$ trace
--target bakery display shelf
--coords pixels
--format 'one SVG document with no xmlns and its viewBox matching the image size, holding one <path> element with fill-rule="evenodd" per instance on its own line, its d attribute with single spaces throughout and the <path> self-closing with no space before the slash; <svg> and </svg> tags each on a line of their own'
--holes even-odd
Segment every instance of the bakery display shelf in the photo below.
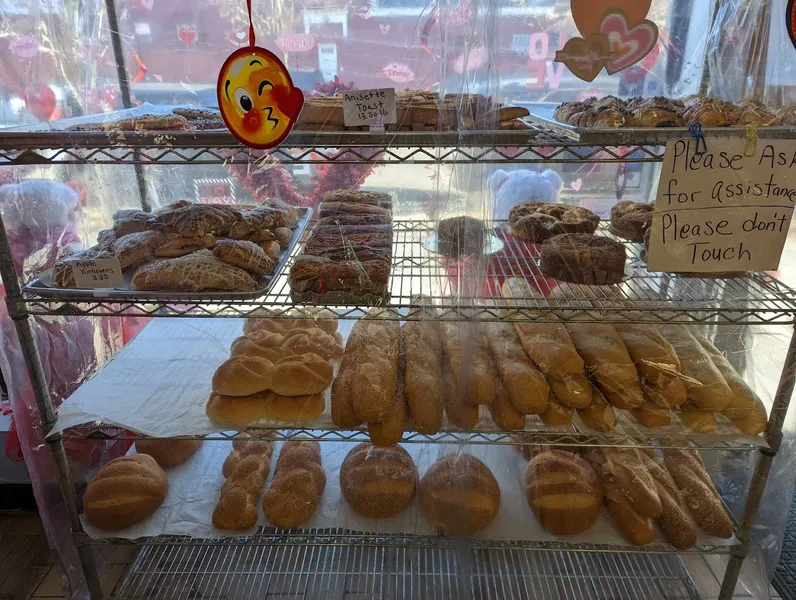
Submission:
<svg viewBox="0 0 796 600">
<path fill-rule="evenodd" d="M 607 318 L 643 323 L 787 324 L 796 322 L 796 292 L 768 273 L 762 272 L 736 278 L 686 277 L 665 273 L 649 273 L 641 256 L 643 246 L 627 243 L 626 280 L 619 286 L 593 286 L 587 289 L 561 282 L 566 297 L 523 299 L 505 298 L 499 293 L 503 280 L 516 276 L 549 296 L 551 284 L 538 269 L 539 247 L 512 238 L 502 251 L 484 259 L 459 261 L 449 260 L 425 248 L 423 241 L 435 233 L 436 222 L 425 220 L 394 221 L 393 253 L 390 281 L 390 301 L 383 305 L 385 315 L 399 320 L 428 318 L 425 313 L 412 311 L 417 307 L 415 296 L 421 294 L 432 299 L 439 319 L 486 321 L 506 320 L 590 322 Z M 57 299 L 42 298 L 27 288 L 23 299 L 30 313 L 41 315 L 148 316 L 157 317 L 312 317 L 312 307 L 294 304 L 287 276 L 277 277 L 269 293 L 255 300 L 244 301 L 222 296 L 208 297 L 183 295 L 179 305 L 171 303 L 167 295 L 144 301 L 87 299 L 67 292 Z M 358 319 L 370 310 L 370 305 L 332 307 L 340 319 Z M 610 236 L 604 224 L 597 233 Z M 505 223 L 498 222 L 495 230 L 505 230 Z"/>
<path fill-rule="evenodd" d="M 227 131 L 127 132 L 120 133 L 52 131 L 42 132 L 0 132 L 0 165 L 97 164 L 247 164 L 260 161 L 272 161 L 285 164 L 368 163 L 384 164 L 407 163 L 412 164 L 533 163 L 601 162 L 661 162 L 664 148 L 643 145 L 615 147 L 601 143 L 585 144 L 546 127 L 530 123 L 525 130 L 438 132 L 292 132 L 284 143 L 269 151 L 253 150 L 242 145 Z"/>
<path fill-rule="evenodd" d="M 739 432 L 735 434 L 697 434 L 683 428 L 679 435 L 671 433 L 669 428 L 665 434 L 655 435 L 654 430 L 647 430 L 651 434 L 631 437 L 614 433 L 559 431 L 529 428 L 521 432 L 498 431 L 493 425 L 491 430 L 444 430 L 430 436 L 412 431 L 405 432 L 400 443 L 405 444 L 454 444 L 492 446 L 497 445 L 520 446 L 529 443 L 567 448 L 602 447 L 656 449 L 693 449 L 743 452 L 767 449 L 769 445 L 763 436 L 744 436 Z M 248 431 L 260 431 L 276 441 L 309 439 L 321 442 L 343 442 L 358 443 L 371 441 L 366 428 L 345 430 L 335 428 L 321 429 L 255 426 L 249 427 Z M 115 440 L 132 441 L 149 437 L 110 424 L 94 423 L 89 426 L 70 427 L 62 432 L 63 439 L 76 440 Z M 211 441 L 231 441 L 238 432 L 230 431 L 195 435 L 180 435 L 181 438 Z M 518 439 L 517 434 L 529 437 Z"/>
<path fill-rule="evenodd" d="M 308 600 L 379 598 L 385 600 L 411 599 L 434 600 L 466 598 L 485 600 L 521 599 L 558 600 L 584 600 L 594 598 L 635 598 L 647 600 L 699 600 L 699 594 L 685 566 L 676 556 L 577 552 L 529 552 L 519 548 L 487 549 L 472 547 L 387 547 L 326 545 L 320 546 L 241 544 L 234 541 L 188 541 L 181 543 L 166 539 L 147 541 L 111 596 L 115 600 L 142 600 L 168 598 L 230 598 L 241 599 L 302 598 Z"/>
</svg>

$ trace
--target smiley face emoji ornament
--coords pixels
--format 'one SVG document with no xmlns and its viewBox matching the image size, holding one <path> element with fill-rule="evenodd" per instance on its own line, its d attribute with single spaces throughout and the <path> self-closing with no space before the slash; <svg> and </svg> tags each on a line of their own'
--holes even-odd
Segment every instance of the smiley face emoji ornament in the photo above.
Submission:
<svg viewBox="0 0 796 600">
<path fill-rule="evenodd" d="M 218 103 L 223 118 L 231 133 L 245 145 L 260 149 L 272 148 L 283 142 L 296 122 L 304 104 L 304 96 L 300 89 L 294 87 L 291 77 L 282 62 L 272 52 L 256 46 L 249 46 L 233 52 L 222 65 L 217 84 Z"/>
</svg>

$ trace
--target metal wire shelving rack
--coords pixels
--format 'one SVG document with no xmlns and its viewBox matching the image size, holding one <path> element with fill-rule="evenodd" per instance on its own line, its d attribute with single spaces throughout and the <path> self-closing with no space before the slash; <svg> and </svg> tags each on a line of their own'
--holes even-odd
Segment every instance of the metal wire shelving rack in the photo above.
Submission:
<svg viewBox="0 0 796 600">
<path fill-rule="evenodd" d="M 647 548 L 586 547 L 565 543 L 501 543 L 484 546 L 442 537 L 376 540 L 367 536 L 300 532 L 261 533 L 249 539 L 187 540 L 168 538 L 148 540 L 114 598 L 151 598 L 166 590 L 180 598 L 186 589 L 222 589 L 227 597 L 260 598 L 284 589 L 305 598 L 326 597 L 328 590 L 342 586 L 343 597 L 408 597 L 559 598 L 698 598 L 695 588 L 673 549 L 654 546 Z M 521 320 L 584 322 L 611 319 L 645 323 L 784 324 L 796 323 L 796 292 L 763 272 L 732 280 L 647 273 L 638 246 L 629 245 L 629 277 L 611 296 L 602 293 L 580 297 L 574 287 L 571 299 L 507 301 L 495 294 L 497 282 L 512 275 L 542 284 L 532 247 L 512 246 L 489 266 L 487 279 L 468 276 L 468 264 L 448 264 L 423 249 L 423 240 L 434 228 L 428 221 L 397 221 L 394 232 L 396 248 L 388 309 L 397 320 L 411 318 L 412 296 L 421 292 L 434 298 L 441 319 L 492 321 Z M 64 132 L 0 133 L 0 164 L 133 164 L 139 173 L 152 164 L 213 164 L 275 160 L 285 163 L 368 162 L 383 164 L 622 162 L 659 162 L 664 150 L 657 146 L 591 147 L 532 124 L 527 131 L 431 133 L 294 133 L 282 147 L 264 155 L 241 147 L 226 133 L 206 132 L 105 134 Z M 0 273 L 6 283 L 9 312 L 15 322 L 34 388 L 43 427 L 51 431 L 57 420 L 35 344 L 31 320 L 32 315 L 103 315 L 169 317 L 249 317 L 310 316 L 292 301 L 286 278 L 282 277 L 267 296 L 254 301 L 188 299 L 177 304 L 164 301 L 115 298 L 45 298 L 19 285 L 4 228 L 0 228 Z M 736 444 L 724 440 L 696 441 L 698 449 L 758 451 L 758 462 L 743 513 L 736 524 L 736 544 L 725 547 L 696 547 L 692 553 L 729 556 L 720 599 L 730 600 L 749 546 L 750 535 L 771 463 L 779 448 L 782 426 L 794 385 L 796 342 L 792 339 L 774 400 L 764 444 Z M 52 435 L 48 438 L 58 466 L 61 486 L 92 599 L 103 597 L 92 551 L 96 541 L 88 541 L 80 525 L 79 503 L 63 447 L 64 438 L 121 439 L 126 435 L 100 424 Z M 509 434 L 469 432 L 465 443 L 515 443 Z M 328 430 L 315 438 L 360 441 L 365 433 Z M 340 318 L 357 319 L 370 307 L 334 307 Z M 438 440 L 407 434 L 408 442 L 449 442 L 457 432 L 444 432 Z M 586 442 L 593 445 L 621 445 L 629 443 L 597 435 Z M 579 445 L 566 435 L 549 434 L 544 443 Z M 281 439 L 314 433 L 300 429 L 280 432 Z M 630 442 L 640 447 L 659 446 L 659 440 Z M 207 439 L 225 439 L 220 433 Z"/>
</svg>

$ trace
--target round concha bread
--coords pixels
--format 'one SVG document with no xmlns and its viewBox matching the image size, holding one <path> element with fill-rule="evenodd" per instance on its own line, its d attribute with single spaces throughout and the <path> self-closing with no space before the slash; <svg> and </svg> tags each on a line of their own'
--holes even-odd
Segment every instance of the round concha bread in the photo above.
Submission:
<svg viewBox="0 0 796 600">
<path fill-rule="evenodd" d="M 168 492 L 168 481 L 166 473 L 151 456 L 144 454 L 137 454 L 132 456 L 122 457 L 112 460 L 100 469 L 88 485 L 83 498 L 84 510 L 89 522 L 97 528 L 108 531 L 114 531 L 124 529 L 140 522 L 152 515 L 160 507 Z"/>
<path fill-rule="evenodd" d="M 364 516 L 378 518 L 388 518 L 399 514 L 411 504 L 415 496 L 417 481 L 416 467 L 409 453 L 399 446 L 380 447 L 367 442 L 358 445 L 348 453 L 342 464 L 340 471 L 340 484 L 343 496 L 353 510 Z"/>
<path fill-rule="evenodd" d="M 603 492 L 597 473 L 584 459 L 570 452 L 558 450 L 548 450 L 535 455 L 528 465 L 525 472 L 525 484 L 528 503 L 542 526 L 548 531 L 556 535 L 572 535 L 584 532 L 592 527 L 602 512 L 603 508 Z"/>
<path fill-rule="evenodd" d="M 444 456 L 431 466 L 421 480 L 419 488 L 420 503 L 425 516 L 433 525 L 446 532 L 455 535 L 468 535 L 484 529 L 494 520 L 498 513 L 500 505 L 500 488 L 493 474 L 483 462 L 468 454 Z"/>
<path fill-rule="evenodd" d="M 178 439 L 140 439 L 136 441 L 136 452 L 153 457 L 160 467 L 165 469 L 171 467 L 181 464 L 186 461 L 198 451 L 202 444 L 202 440 L 192 439 Z"/>
</svg>

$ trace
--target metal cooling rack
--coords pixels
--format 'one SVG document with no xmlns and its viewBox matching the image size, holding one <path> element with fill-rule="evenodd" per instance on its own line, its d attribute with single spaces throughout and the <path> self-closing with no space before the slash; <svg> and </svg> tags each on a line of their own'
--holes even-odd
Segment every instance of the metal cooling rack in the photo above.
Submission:
<svg viewBox="0 0 796 600">
<path fill-rule="evenodd" d="M 216 542 L 193 542 L 188 544 L 158 543 L 146 545 L 112 595 L 115 600 L 185 600 L 199 598 L 238 600 L 318 600 L 413 599 L 432 600 L 472 598 L 483 600 L 614 600 L 618 598 L 644 600 L 699 600 L 699 595 L 686 569 L 677 556 L 573 552 L 531 552 L 518 548 L 490 549 L 473 548 L 469 542 L 459 542 L 448 548 L 376 547 L 349 546 L 263 545 Z"/>
<path fill-rule="evenodd" d="M 506 277 L 520 277 L 547 294 L 555 282 L 545 279 L 538 268 L 538 247 L 508 237 L 504 251 L 489 257 L 453 262 L 425 249 L 422 241 L 436 230 L 434 221 L 395 221 L 390 285 L 391 299 L 384 307 L 387 314 L 397 319 L 426 318 L 408 315 L 415 306 L 413 295 L 422 294 L 433 299 L 440 319 L 489 321 L 501 320 L 589 322 L 609 318 L 641 323 L 786 324 L 796 322 L 796 292 L 766 273 L 753 273 L 745 277 L 724 279 L 648 273 L 641 257 L 642 245 L 627 244 L 627 278 L 621 286 L 593 286 L 584 292 L 577 286 L 563 283 L 572 299 L 506 299 L 498 292 Z M 268 295 L 253 301 L 198 297 L 170 305 L 166 299 L 144 302 L 75 298 L 45 299 L 26 292 L 25 301 L 31 314 L 48 315 L 231 317 L 279 316 L 290 308 L 291 317 L 312 316 L 311 310 L 292 301 L 287 274 L 277 279 Z M 334 307 L 340 319 L 356 319 L 368 312 L 369 306 Z M 598 233 L 610 236 L 604 226 Z"/>
<path fill-rule="evenodd" d="M 247 164 L 263 160 L 284 164 L 368 163 L 459 164 L 516 162 L 566 163 L 661 162 L 665 148 L 624 144 L 620 147 L 611 147 L 604 144 L 586 145 L 547 127 L 528 122 L 525 130 L 440 132 L 388 132 L 381 134 L 362 132 L 292 132 L 283 144 L 269 151 L 256 151 L 243 146 L 227 131 L 141 132 L 81 132 L 59 131 L 33 132 L 0 132 L 0 165 L 61 164 Z"/>
</svg>

